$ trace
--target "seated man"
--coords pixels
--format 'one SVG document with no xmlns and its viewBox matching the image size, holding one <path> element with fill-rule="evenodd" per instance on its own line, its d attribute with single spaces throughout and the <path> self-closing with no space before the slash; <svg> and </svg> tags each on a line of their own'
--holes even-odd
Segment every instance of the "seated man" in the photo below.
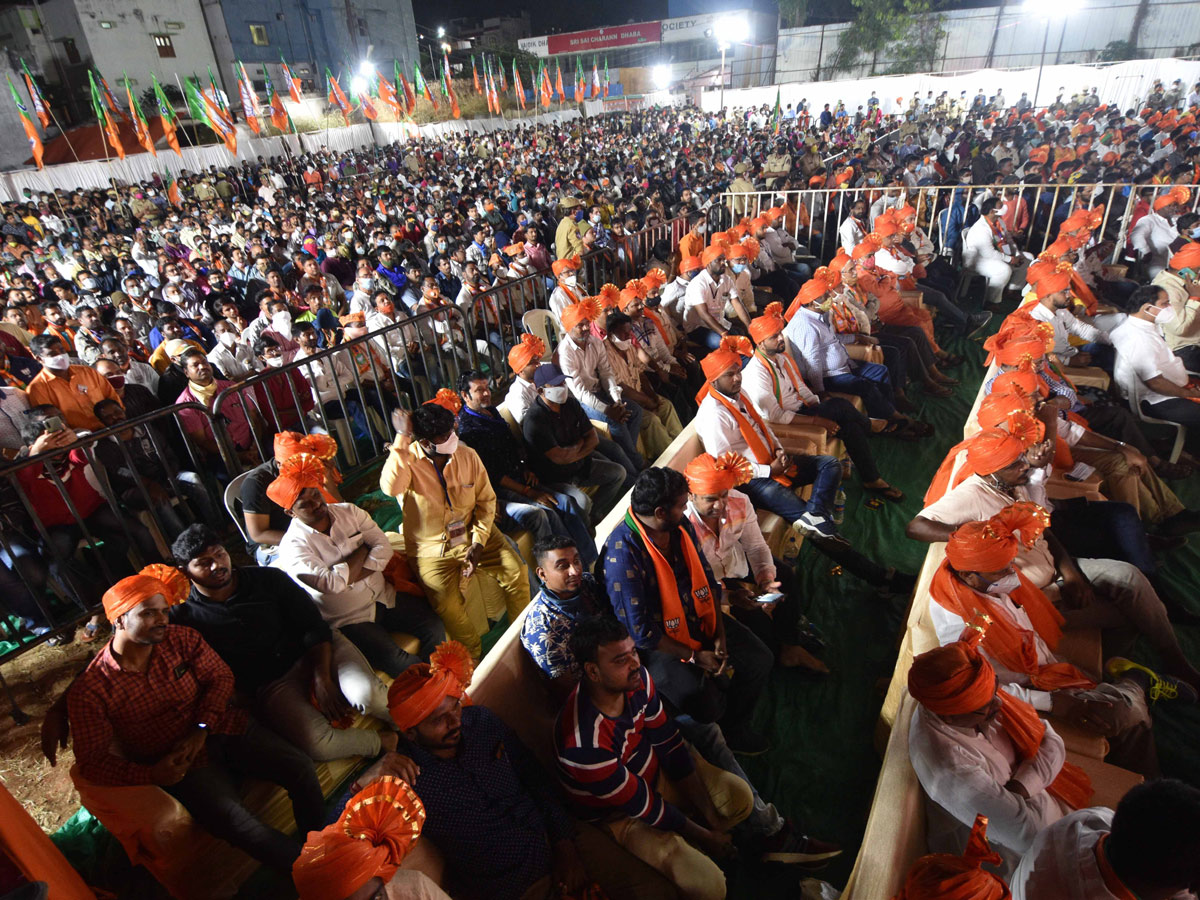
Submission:
<svg viewBox="0 0 1200 900">
<path fill-rule="evenodd" d="M 286 874 L 299 853 L 300 842 L 264 824 L 243 806 L 234 776 L 252 777 L 278 784 L 287 790 L 301 834 L 320 827 L 324 817 L 322 792 L 310 758 L 230 705 L 235 679 L 229 668 L 194 629 L 168 624 L 168 605 L 183 598 L 157 578 L 141 573 L 120 580 L 103 595 L 104 612 L 113 626 L 113 639 L 95 656 L 67 692 L 67 707 L 79 774 L 89 782 L 107 787 L 157 784 L 177 799 L 201 827 L 262 863 Z"/>
<path fill-rule="evenodd" d="M 1200 424 L 1200 385 L 1194 385 L 1183 360 L 1172 352 L 1162 332 L 1163 328 L 1175 320 L 1178 314 L 1176 307 L 1171 305 L 1165 290 L 1154 285 L 1146 285 L 1136 290 L 1130 299 L 1131 312 L 1125 322 L 1110 334 L 1116 351 L 1114 378 L 1121 393 L 1132 406 L 1141 410 L 1144 415 L 1192 427 Z"/>
<path fill-rule="evenodd" d="M 326 503 L 334 498 L 323 489 L 327 474 L 325 465 L 316 455 L 300 452 L 280 464 L 278 476 L 267 489 L 268 496 L 293 519 L 279 545 L 279 554 L 273 565 L 290 575 L 309 592 L 327 623 L 336 628 L 361 651 L 371 665 L 393 677 L 420 660 L 394 643 L 389 632 L 398 631 L 413 635 L 419 642 L 418 656 L 425 659 L 446 636 L 444 625 L 422 597 L 399 594 L 383 573 L 395 553 L 389 541 L 366 511 L 350 503 Z"/>
<path fill-rule="evenodd" d="M 797 529 L 812 536 L 819 550 L 871 583 L 889 589 L 910 590 L 913 581 L 864 557 L 839 535 L 831 517 L 834 496 L 841 480 L 841 462 L 828 455 L 789 455 L 741 389 L 742 378 L 741 357 L 751 355 L 747 338 L 730 338 L 701 362 L 709 383 L 695 420 L 695 430 L 708 454 L 717 457 L 731 451 L 745 458 L 753 476 L 742 489 L 756 507 L 772 511 Z M 807 502 L 795 496 L 795 488 L 811 483 L 812 495 Z"/>
<path fill-rule="evenodd" d="M 767 305 L 763 315 L 751 322 L 750 333 L 757 346 L 754 355 L 742 371 L 744 393 L 776 434 L 787 437 L 789 425 L 811 424 L 824 428 L 830 436 L 842 440 L 866 490 L 878 494 L 893 502 L 901 502 L 905 495 L 882 478 L 867 439 L 871 431 L 871 422 L 843 398 L 832 397 L 822 400 L 808 388 L 800 374 L 783 332 L 787 324 L 782 316 L 780 303 Z"/>
<path fill-rule="evenodd" d="M 257 566 L 235 567 L 217 535 L 205 525 L 192 525 L 179 536 L 171 548 L 176 561 L 192 584 L 186 601 L 169 608 L 170 623 L 196 628 L 233 672 L 237 691 L 270 727 L 318 762 L 352 756 L 373 756 L 396 749 L 395 733 L 333 726 L 355 710 L 390 723 L 386 708 L 386 689 L 361 653 L 343 636 L 329 627 L 311 598 L 296 582 L 277 569 Z"/>
<path fill-rule="evenodd" d="M 281 431 L 303 429 L 305 417 L 315 406 L 311 385 L 300 368 L 292 368 L 284 372 L 277 372 L 255 382 L 253 390 L 256 402 L 263 416 L 268 435 Z M 276 339 L 269 333 L 265 333 L 254 341 L 253 351 L 265 374 L 285 364 L 284 353 Z"/>
<path fill-rule="evenodd" d="M 1003 859 L 1002 873 L 1010 873 L 1040 830 L 1089 800 L 1093 792 L 1087 775 L 1067 761 L 1063 740 L 1027 703 L 998 688 L 994 670 L 976 647 L 980 631 L 968 630 L 973 637 L 939 647 L 914 657 L 908 677 L 909 692 L 920 705 L 913 711 L 909 740 L 910 760 L 929 802 L 928 844 L 934 852 L 951 852 L 962 846 L 962 838 L 980 813 L 987 817 L 992 838 Z"/>
<path fill-rule="evenodd" d="M 622 846 L 669 878 L 684 897 L 700 900 L 721 900 L 725 895 L 725 876 L 717 863 L 737 854 L 728 831 L 748 817 L 753 799 L 746 782 L 693 756 L 666 710 L 626 628 L 608 613 L 577 621 L 569 643 L 583 675 L 558 716 L 554 732 L 559 775 L 579 817 L 600 824 Z"/>
<path fill-rule="evenodd" d="M 1074 299 L 1071 292 L 1070 271 L 1055 271 L 1041 275 L 1035 285 L 1036 301 L 1025 309 L 1034 321 L 1050 323 L 1053 328 L 1053 353 L 1065 366 L 1084 366 L 1095 365 L 1112 372 L 1114 357 L 1109 334 L 1077 317 L 1074 311 Z M 1072 336 L 1082 341 L 1080 347 L 1071 343 Z M 1030 278 L 1034 274 L 1031 267 Z"/>
<path fill-rule="evenodd" d="M 691 340 L 710 350 L 716 349 L 724 336 L 731 334 L 745 334 L 750 320 L 740 301 L 730 296 L 734 286 L 733 281 L 726 271 L 724 253 L 721 246 L 710 246 L 701 253 L 700 261 L 703 267 L 699 273 L 688 282 L 685 294 L 680 305 L 685 331 Z M 732 302 L 739 322 L 735 325 L 725 317 L 726 306 Z"/>
<path fill-rule="evenodd" d="M 609 310 L 605 324 L 607 335 L 603 342 L 614 377 L 626 401 L 640 406 L 643 411 L 640 433 L 646 455 L 654 459 L 662 454 L 683 429 L 679 417 L 667 394 L 674 392 L 669 388 L 660 388 L 651 382 L 648 373 L 649 366 L 639 355 L 639 350 L 634 345 L 634 337 L 630 318 L 618 309 Z"/>
<path fill-rule="evenodd" d="M 986 816 L 977 815 L 969 836 L 965 852 L 961 856 L 947 853 L 933 853 L 920 857 L 909 869 L 899 896 L 905 900 L 1009 900 L 1008 887 L 1000 877 L 982 868 L 983 864 L 997 865 L 1002 861 L 1000 856 L 992 851 L 986 837 L 988 820 Z"/>
<path fill-rule="evenodd" d="M 484 465 L 505 515 L 501 528 L 529 531 L 536 543 L 555 534 L 570 534 L 580 547 L 589 569 L 597 556 L 596 548 L 583 509 L 590 507 L 590 498 L 571 484 L 541 482 L 527 461 L 524 446 L 513 434 L 508 424 L 491 403 L 492 399 L 488 376 L 476 370 L 463 372 L 459 381 L 457 432 L 461 440 L 476 451 Z"/>
<path fill-rule="evenodd" d="M 1163 288 L 1167 292 L 1171 305 L 1176 311 L 1174 319 L 1163 324 L 1163 333 L 1169 347 L 1182 360 L 1189 371 L 1200 372 L 1200 311 L 1196 308 L 1200 299 L 1200 242 L 1193 239 L 1171 256 L 1167 267 L 1154 278 L 1152 284 Z"/>
<path fill-rule="evenodd" d="M 773 659 L 769 650 L 750 630 L 720 611 L 721 588 L 702 556 L 698 539 L 684 515 L 688 492 L 683 475 L 669 468 L 652 468 L 641 474 L 634 486 L 630 510 L 610 534 L 601 555 L 599 576 L 604 580 L 608 598 L 617 615 L 628 628 L 662 692 L 677 710 L 703 723 L 719 722 L 731 749 L 753 755 L 766 751 L 768 741 L 749 726 L 754 706 L 767 680 Z"/>
<path fill-rule="evenodd" d="M 485 468 L 473 449 L 460 445 L 454 430 L 454 415 L 438 404 L 426 403 L 411 414 L 397 410 L 394 420 L 398 433 L 380 475 L 380 490 L 399 501 L 403 510 L 403 530 L 408 560 L 426 592 L 431 607 L 440 616 L 450 637 L 466 645 L 476 659 L 483 653 L 479 636 L 466 613 L 465 585 L 478 569 L 494 578 L 504 594 L 508 616 L 511 622 L 529 602 L 530 591 L 526 567 L 495 525 L 496 497 Z"/>
<path fill-rule="evenodd" d="M 1101 806 L 1074 811 L 1038 833 L 1011 878 L 1012 900 L 1127 900 L 1132 897 L 1148 900 L 1194 900 L 1200 881 L 1200 792 L 1194 786 L 1173 780 L 1159 780 L 1135 786 L 1119 801 L 1115 811 Z"/>
<path fill-rule="evenodd" d="M 1041 590 L 1032 585 L 1012 564 L 1022 543 L 1031 544 L 1044 530 L 1047 515 L 1033 503 L 1015 503 L 986 521 L 966 523 L 953 532 L 947 544 L 946 558 L 934 576 L 930 591 L 930 616 L 941 643 L 952 643 L 980 612 L 991 622 L 979 648 L 996 670 L 1002 689 L 1030 703 L 1035 709 L 1109 739 L 1109 762 L 1151 777 L 1159 773 L 1147 699 L 1181 699 L 1195 702 L 1195 692 L 1187 683 L 1162 678 L 1120 657 L 1108 661 L 1107 670 L 1114 683 L 1096 684 L 1092 677 L 1053 652 L 1062 634 L 1063 619 Z"/>
<path fill-rule="evenodd" d="M 60 338 L 48 333 L 35 336 L 30 343 L 30 349 L 42 367 L 30 380 L 26 389 L 30 406 L 53 405 L 60 411 L 67 425 L 74 429 L 96 431 L 105 427 L 94 412 L 94 405 L 104 399 L 120 401 L 109 381 L 90 367 L 71 364 L 67 349 Z"/>
<path fill-rule="evenodd" d="M 262 419 L 252 397 L 244 393 L 236 396 L 232 393 L 225 396 L 216 412 L 227 420 L 225 429 L 239 458 L 244 463 L 258 464 L 260 460 L 255 441 L 255 431 L 263 431 Z M 180 358 L 188 383 L 175 402 L 179 404 L 197 403 L 212 410 L 218 396 L 226 389 L 234 386 L 232 382 L 216 379 L 213 368 L 202 351 L 190 347 Z M 178 422 L 188 439 L 196 444 L 214 466 L 223 466 L 219 446 L 209 418 L 192 409 L 178 411 Z"/>
<path fill-rule="evenodd" d="M 986 304 L 991 305 L 999 303 L 1006 287 L 1022 283 L 1029 260 L 1015 250 L 1004 231 L 1000 216 L 1001 199 L 992 196 L 980 204 L 980 217 L 968 230 L 963 239 L 963 268 L 987 280 Z"/>
<path fill-rule="evenodd" d="M 569 389 L 585 410 L 589 418 L 607 423 L 612 440 L 618 444 L 636 471 L 644 468 L 645 462 L 637 447 L 644 410 L 638 403 L 624 401 L 621 387 L 615 379 L 603 342 L 591 333 L 592 323 L 600 316 L 601 308 L 596 300 L 588 298 L 565 308 L 562 320 L 566 336 L 558 348 L 559 365 L 566 376 Z"/>
<path fill-rule="evenodd" d="M 601 438 L 579 402 L 571 394 L 564 375 L 552 362 L 538 367 L 533 377 L 537 393 L 523 420 L 522 427 L 524 438 L 532 453 L 531 462 L 539 478 L 555 484 L 597 488 L 592 496 L 581 493 L 592 524 L 598 524 L 632 485 L 637 472 L 622 449 L 611 438 Z"/>
<path fill-rule="evenodd" d="M 1050 528 L 1017 555 L 1016 564 L 1024 576 L 1036 587 L 1047 593 L 1063 613 L 1066 628 L 1096 627 L 1106 632 L 1106 655 L 1118 655 L 1134 634 L 1144 635 L 1162 659 L 1167 672 L 1197 686 L 1200 676 L 1180 647 L 1161 599 L 1143 573 L 1130 563 L 1110 558 L 1076 558 Z M 926 498 L 926 507 L 906 526 L 907 537 L 928 542 L 946 541 L 959 526 L 969 522 L 987 520 L 1017 501 L 1030 501 L 1045 509 L 1053 509 L 1042 485 L 1030 483 L 1031 468 L 1024 455 L 1033 438 L 987 428 L 959 446 L 966 448 L 965 464 L 948 491 L 949 480 L 939 472 Z"/>
<path fill-rule="evenodd" d="M 519 342 L 510 349 L 507 356 L 508 363 L 514 374 L 503 403 L 518 425 L 522 425 L 525 413 L 533 404 L 539 393 L 533 379 L 536 371 L 545 353 L 545 344 L 542 339 L 530 334 L 523 334 Z"/>
<path fill-rule="evenodd" d="M 826 674 L 830 670 L 804 646 L 818 646 L 801 611 L 803 600 L 794 572 L 785 562 L 774 559 L 758 524 L 757 516 L 748 496 L 734 489 L 750 476 L 743 458 L 732 452 L 716 458 L 706 453 L 692 460 L 685 469 L 690 493 L 686 514 L 700 542 L 706 561 L 728 595 L 731 615 L 749 628 L 769 646 L 782 667 L 801 667 Z M 755 597 L 777 592 L 783 595 L 779 601 L 763 606 Z"/>
<path fill-rule="evenodd" d="M 450 892 L 460 900 L 550 900 L 565 893 L 580 896 L 594 882 L 610 900 L 669 900 L 677 895 L 666 878 L 618 846 L 609 836 L 593 826 L 574 823 L 560 803 L 546 772 L 519 738 L 491 711 L 480 705 L 464 706 L 463 699 L 473 671 L 468 649 L 452 641 L 436 650 L 429 664 L 414 666 L 398 677 L 389 690 L 389 705 L 394 721 L 405 738 L 405 749 L 420 769 L 411 784 L 427 810 L 423 836 L 437 846 L 446 860 Z"/>
</svg>

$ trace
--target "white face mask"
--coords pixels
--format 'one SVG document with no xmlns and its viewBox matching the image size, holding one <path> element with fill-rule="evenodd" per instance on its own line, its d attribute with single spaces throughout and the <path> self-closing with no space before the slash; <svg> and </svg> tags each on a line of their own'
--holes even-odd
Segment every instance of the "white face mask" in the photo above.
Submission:
<svg viewBox="0 0 1200 900">
<path fill-rule="evenodd" d="M 225 331 L 218 335 L 218 339 L 221 344 L 227 348 L 231 348 L 237 343 L 237 337 L 233 332 Z"/>
<path fill-rule="evenodd" d="M 594 224 L 598 224 L 601 220 L 601 216 L 599 214 L 595 214 L 590 217 L 590 221 Z"/>
<path fill-rule="evenodd" d="M 97 281 L 92 278 L 81 279 L 81 287 L 86 291 L 91 291 L 96 289 L 97 285 Z"/>
<path fill-rule="evenodd" d="M 52 356 L 43 358 L 42 363 L 44 367 L 57 371 L 64 371 L 68 369 L 70 364 L 70 359 L 68 354 L 59 354 Z"/>
<path fill-rule="evenodd" d="M 284 361 L 282 357 L 273 357 L 265 359 L 265 364 L 270 367 L 277 368 L 282 367 Z"/>
<path fill-rule="evenodd" d="M 138 285 L 130 285 L 127 290 L 128 295 L 132 297 L 141 297 L 144 291 L 142 287 Z"/>
<path fill-rule="evenodd" d="M 697 225 L 695 230 L 697 235 L 702 235 L 706 234 L 707 230 L 707 224 L 702 223 Z"/>
<path fill-rule="evenodd" d="M 561 404 L 565 403 L 569 395 L 569 388 L 565 385 L 558 385 L 544 388 L 544 396 L 547 401 L 556 404 Z"/>
<path fill-rule="evenodd" d="M 569 287 L 575 287 L 577 284 L 577 275 L 571 274 L 564 277 L 563 280 L 564 284 Z"/>
<path fill-rule="evenodd" d="M 174 275 L 168 276 L 168 282 L 172 284 L 179 284 L 182 280 L 180 275 Z"/>
<path fill-rule="evenodd" d="M 1163 308 L 1159 308 L 1159 312 L 1155 315 L 1155 321 L 1160 327 L 1171 323 L 1175 321 L 1177 314 L 1176 309 L 1172 306 L 1168 306 Z"/>
<path fill-rule="evenodd" d="M 623 351 L 628 350 L 632 346 L 631 341 L 624 340 L 620 340 L 614 337 L 611 342 L 619 349 Z"/>
<path fill-rule="evenodd" d="M 447 440 L 439 444 L 435 444 L 434 448 L 437 453 L 444 455 L 452 455 L 458 447 L 459 441 L 457 434 L 452 433 Z"/>
<path fill-rule="evenodd" d="M 1020 581 L 1019 576 L 1016 572 L 1012 572 L 1003 576 L 1003 577 L 987 586 L 986 593 L 992 596 L 1008 595 L 1020 587 Z"/>
<path fill-rule="evenodd" d="M 370 277 L 358 278 L 357 285 L 360 290 L 366 292 L 371 289 L 373 281 Z"/>
</svg>

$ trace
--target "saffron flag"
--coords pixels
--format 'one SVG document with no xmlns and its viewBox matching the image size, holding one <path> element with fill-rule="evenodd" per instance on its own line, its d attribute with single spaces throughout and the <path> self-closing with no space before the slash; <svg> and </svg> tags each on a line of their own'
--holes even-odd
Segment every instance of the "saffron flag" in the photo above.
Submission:
<svg viewBox="0 0 1200 900">
<path fill-rule="evenodd" d="M 218 86 L 215 80 L 215 77 L 210 66 L 208 70 L 212 95 L 222 112 L 228 113 L 229 105 L 227 96 Z"/>
<path fill-rule="evenodd" d="M 44 128 L 49 126 L 50 120 L 48 105 L 37 84 L 23 60 L 21 60 L 21 66 L 29 94 L 33 110 Z"/>
<path fill-rule="evenodd" d="M 118 105 L 115 98 L 101 73 L 96 73 L 100 85 L 104 101 L 109 111 L 128 123 L 130 122 L 128 118 Z"/>
<path fill-rule="evenodd" d="M 567 101 L 563 83 L 561 69 L 561 65 L 556 60 L 556 76 L 555 87 L 560 103 Z"/>
<path fill-rule="evenodd" d="M 363 91 L 358 96 L 361 109 L 365 117 L 372 121 L 378 120 L 378 113 L 367 91 Z"/>
<path fill-rule="evenodd" d="M 39 171 L 43 168 L 43 158 L 44 148 L 36 126 L 29 112 L 23 104 L 17 91 L 10 78 L 8 78 L 10 90 L 13 101 L 17 108 L 30 145 L 32 155 Z"/>
<path fill-rule="evenodd" d="M 462 115 L 452 83 L 452 75 L 448 56 L 444 51 L 443 58 L 444 78 L 453 118 L 459 119 Z"/>
<path fill-rule="evenodd" d="M 154 75 L 152 73 L 152 83 L 164 136 L 168 144 L 178 155 L 182 156 L 175 125 L 176 115 L 172 106 Z"/>
<path fill-rule="evenodd" d="M 157 156 L 154 142 L 150 134 L 149 127 L 140 106 L 132 96 L 129 80 L 127 74 L 123 72 L 129 106 L 136 138 L 143 148 L 153 156 Z"/>
<path fill-rule="evenodd" d="M 403 96 L 403 100 L 406 114 L 411 116 L 415 109 L 416 105 L 416 98 L 415 93 L 404 75 L 400 70 L 398 61 L 395 64 L 395 72 L 398 84 Z"/>
<path fill-rule="evenodd" d="M 257 135 L 261 134 L 261 126 L 259 120 L 260 112 L 258 100 L 243 63 L 239 61 L 235 65 L 235 70 L 238 77 L 238 90 L 242 106 L 243 117 L 246 123 L 253 133 Z"/>
<path fill-rule="evenodd" d="M 349 101 L 335 78 L 327 67 L 326 72 L 327 81 L 329 92 L 328 98 L 330 103 L 336 105 L 343 116 L 346 125 L 349 126 L 349 117 L 351 110 L 351 106 Z"/>
<path fill-rule="evenodd" d="M 294 131 L 293 125 L 284 105 L 281 97 L 275 89 L 265 66 L 263 67 L 268 104 L 272 124 L 282 132 Z"/>
<path fill-rule="evenodd" d="M 400 99 L 398 98 L 396 88 L 392 85 L 390 81 L 379 76 L 377 85 L 380 98 L 392 112 L 396 120 L 400 120 L 402 113 L 402 108 Z"/>
<path fill-rule="evenodd" d="M 125 152 L 119 136 L 119 130 L 116 121 L 105 105 L 95 79 L 91 70 L 89 70 L 89 78 L 92 103 L 99 123 L 108 140 L 108 142 L 118 157 L 123 160 L 125 156 Z"/>
<path fill-rule="evenodd" d="M 436 111 L 439 107 L 437 100 L 433 93 L 429 88 L 421 72 L 419 64 L 415 64 L 415 88 L 418 94 L 422 94 L 431 104 Z"/>
<path fill-rule="evenodd" d="M 603 97 L 607 98 L 609 94 L 610 81 L 609 70 L 607 61 L 607 57 L 606 57 L 603 80 L 603 84 L 602 88 L 603 92 Z"/>
<path fill-rule="evenodd" d="M 502 91 L 507 91 L 507 82 L 503 66 L 498 57 L 496 63 L 496 71 L 498 72 L 500 81 L 499 88 Z"/>
<path fill-rule="evenodd" d="M 474 56 L 472 53 L 471 61 L 473 80 L 476 93 L 481 95 L 483 94 Z"/>
<path fill-rule="evenodd" d="M 280 56 L 283 74 L 292 100 L 297 103 L 301 102 L 300 87 L 299 79 L 294 77 L 287 63 L 282 56 Z"/>
<path fill-rule="evenodd" d="M 515 57 L 513 63 L 514 88 L 519 106 L 523 111 L 526 107 L 526 103 L 524 88 L 520 76 Z"/>
<path fill-rule="evenodd" d="M 169 172 L 166 176 L 166 195 L 168 199 L 174 206 L 178 207 L 182 206 L 183 202 L 182 196 L 177 181 Z"/>
<path fill-rule="evenodd" d="M 202 89 L 198 79 L 189 78 L 185 80 L 189 108 L 194 117 L 205 123 L 224 144 L 231 154 L 236 156 L 237 150 L 236 131 L 233 123 L 227 112 L 221 107 L 220 102 L 212 89 Z"/>
<path fill-rule="evenodd" d="M 592 99 L 600 97 L 602 88 L 601 80 L 598 65 L 598 61 L 595 55 L 593 61 L 591 84 L 591 95 Z M 605 89 L 605 95 L 608 93 Z"/>
<path fill-rule="evenodd" d="M 543 107 L 548 108 L 553 100 L 553 87 L 548 67 L 543 62 L 541 72 L 541 100 Z"/>
<path fill-rule="evenodd" d="M 580 103 L 583 99 L 583 76 L 582 69 L 579 57 L 576 57 L 576 69 L 573 87 L 574 103 Z"/>
</svg>

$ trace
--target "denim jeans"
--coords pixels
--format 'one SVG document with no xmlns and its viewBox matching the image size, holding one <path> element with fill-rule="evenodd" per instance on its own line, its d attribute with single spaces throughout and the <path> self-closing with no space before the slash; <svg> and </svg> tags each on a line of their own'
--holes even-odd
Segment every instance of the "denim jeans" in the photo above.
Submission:
<svg viewBox="0 0 1200 900">
<path fill-rule="evenodd" d="M 1085 498 L 1072 498 L 1065 500 L 1055 500 L 1051 521 L 1053 533 L 1073 557 L 1079 558 L 1116 559 L 1133 564 L 1149 578 L 1157 574 L 1157 565 L 1149 545 L 1145 529 L 1136 509 L 1128 503 L 1109 501 L 1090 501 Z"/>
<path fill-rule="evenodd" d="M 1169 399 L 1152 404 L 1145 400 L 1141 401 L 1143 411 L 1151 417 L 1181 424 L 1188 428 L 1200 427 L 1200 404 L 1190 399 L 1174 397 Z"/>
<path fill-rule="evenodd" d="M 827 418 L 837 423 L 840 427 L 836 437 L 842 441 L 850 458 L 854 464 L 862 481 L 868 483 L 877 480 L 880 475 L 869 444 L 870 424 L 869 419 L 857 410 L 849 401 L 839 397 L 832 397 L 820 402 L 814 406 L 805 407 L 800 411 L 802 415 L 812 415 Z"/>
<path fill-rule="evenodd" d="M 497 498 L 503 506 L 505 512 L 517 529 L 529 532 L 533 537 L 535 544 L 556 534 L 566 534 L 575 541 L 584 567 L 590 569 L 597 557 L 597 548 L 589 531 L 584 511 L 579 508 L 571 494 L 565 492 L 555 485 L 540 484 L 539 488 L 554 496 L 557 503 L 557 509 L 550 509 L 510 489 L 501 487 L 496 490 Z"/>
<path fill-rule="evenodd" d="M 863 399 L 867 414 L 872 418 L 889 419 L 895 414 L 892 390 L 887 367 L 872 363 L 863 363 L 853 366 L 851 373 L 827 376 L 823 379 L 826 389 L 858 396 Z"/>
<path fill-rule="evenodd" d="M 611 439 L 617 443 L 637 470 L 643 469 L 646 463 L 636 447 L 644 411 L 638 403 L 627 402 L 622 405 L 628 413 L 628 419 L 623 423 L 619 423 L 609 417 L 603 410 L 587 405 L 583 407 L 590 419 L 605 422 L 608 426 Z"/>
<path fill-rule="evenodd" d="M 338 627 L 342 634 L 360 650 L 372 667 L 394 677 L 410 666 L 428 658 L 438 644 L 446 640 L 446 632 L 443 623 L 424 598 L 397 593 L 395 606 L 391 609 L 376 603 L 375 621 L 346 624 Z M 419 642 L 418 656 L 413 655 L 402 649 L 392 640 L 390 632 L 404 632 L 417 638 Z"/>
<path fill-rule="evenodd" d="M 625 494 L 632 488 L 637 472 L 630 473 L 624 465 L 610 458 L 598 448 L 591 456 L 591 465 L 587 475 L 576 475 L 573 484 L 578 487 L 597 487 L 596 491 L 591 495 L 589 503 L 589 513 L 592 523 L 599 523 Z"/>
<path fill-rule="evenodd" d="M 793 523 L 808 511 L 814 515 L 827 516 L 831 514 L 835 495 L 841 480 L 841 462 L 834 457 L 822 455 L 792 457 L 798 470 L 791 480 L 794 487 L 812 484 L 811 498 L 807 502 L 796 496 L 793 490 L 768 477 L 754 478 L 739 488 L 750 498 L 755 507 L 768 509 L 789 523 Z"/>
</svg>

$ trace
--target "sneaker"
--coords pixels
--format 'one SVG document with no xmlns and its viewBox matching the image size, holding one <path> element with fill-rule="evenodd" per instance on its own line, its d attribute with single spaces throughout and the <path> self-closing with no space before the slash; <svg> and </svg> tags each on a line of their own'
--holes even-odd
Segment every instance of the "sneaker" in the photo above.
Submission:
<svg viewBox="0 0 1200 900">
<path fill-rule="evenodd" d="M 830 517 L 805 511 L 794 524 L 797 528 L 807 533 L 821 537 L 834 538 L 838 534 L 836 526 Z"/>
<path fill-rule="evenodd" d="M 1198 696 L 1195 688 L 1185 681 L 1168 676 L 1162 676 L 1147 667 L 1122 657 L 1113 657 L 1106 665 L 1106 673 L 1115 680 L 1128 676 L 1142 685 L 1148 699 L 1152 704 L 1160 700 L 1169 701 L 1174 700 L 1190 705 L 1197 703 Z"/>
<path fill-rule="evenodd" d="M 993 312 L 984 311 L 970 316 L 964 326 L 964 336 L 968 339 L 973 338 L 986 327 L 993 317 Z"/>
<path fill-rule="evenodd" d="M 761 853 L 760 862 L 799 865 L 809 868 L 816 868 L 822 866 L 843 852 L 837 845 L 796 833 L 790 821 L 785 821 L 784 827 L 773 835 L 763 838 L 759 847 Z"/>
<path fill-rule="evenodd" d="M 770 748 L 770 744 L 767 738 L 746 726 L 736 730 L 725 733 L 726 744 L 733 753 L 745 756 L 757 756 L 766 753 Z"/>
</svg>

